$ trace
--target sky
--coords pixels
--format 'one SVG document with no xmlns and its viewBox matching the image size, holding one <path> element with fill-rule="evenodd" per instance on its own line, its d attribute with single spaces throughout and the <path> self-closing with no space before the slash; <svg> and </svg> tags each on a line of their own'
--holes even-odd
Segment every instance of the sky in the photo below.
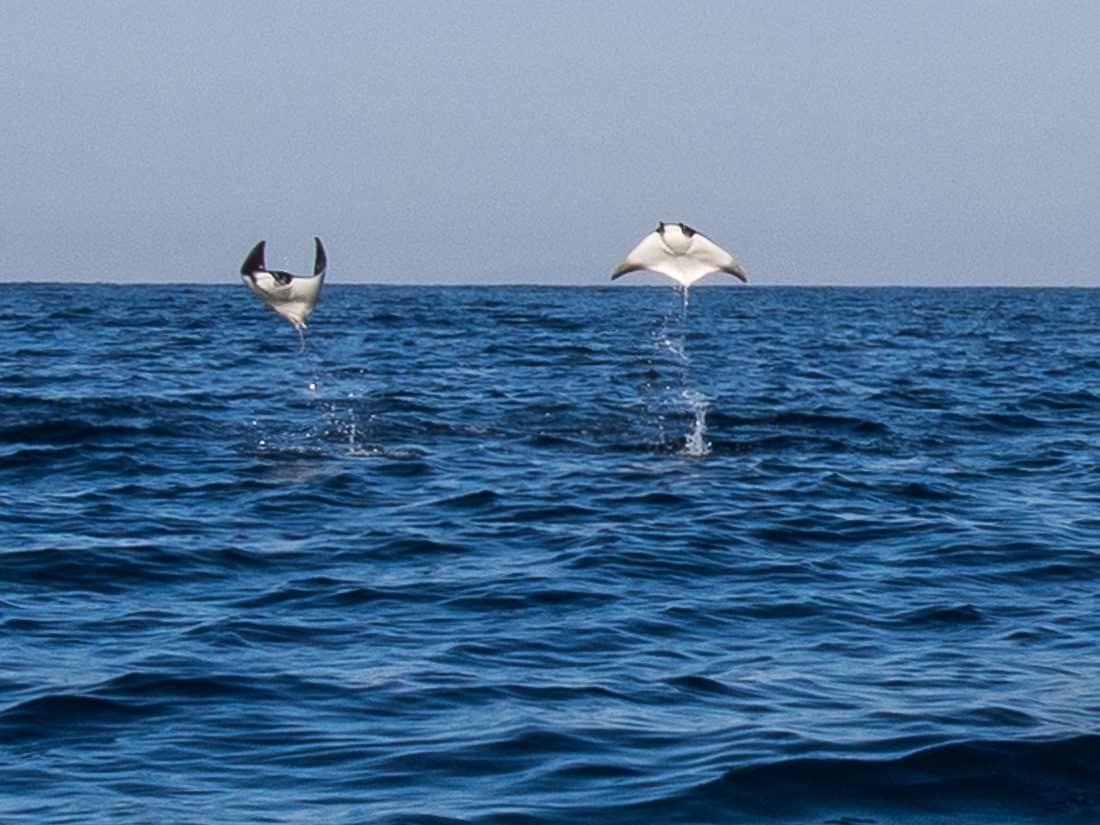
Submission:
<svg viewBox="0 0 1100 825">
<path fill-rule="evenodd" d="M 1100 285 L 1100 3 L 1090 2 L 470 2 L 75 2 L 4 0 L 0 46 L 0 280 L 237 283 L 240 263 L 256 240 L 268 240 L 268 265 L 309 272 L 314 234 L 329 248 L 329 283 L 500 283 L 605 284 L 615 263 L 660 220 L 683 220 L 732 251 L 759 285 Z"/>
</svg>

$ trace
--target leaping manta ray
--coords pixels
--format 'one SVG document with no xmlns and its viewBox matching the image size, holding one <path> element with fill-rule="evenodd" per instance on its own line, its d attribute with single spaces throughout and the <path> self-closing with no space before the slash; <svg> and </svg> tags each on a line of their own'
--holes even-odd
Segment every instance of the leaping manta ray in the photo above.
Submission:
<svg viewBox="0 0 1100 825">
<path fill-rule="evenodd" d="M 251 250 L 241 267 L 242 280 L 255 295 L 300 331 L 306 327 L 306 319 L 311 313 L 317 300 L 323 283 L 327 261 L 325 251 L 320 239 L 315 236 L 315 261 L 312 276 L 302 276 L 279 270 L 268 270 L 265 265 L 264 255 L 265 241 L 261 241 Z"/>
<path fill-rule="evenodd" d="M 669 277 L 686 288 L 704 276 L 713 272 L 725 272 L 747 283 L 747 275 L 734 257 L 701 233 L 681 222 L 660 222 L 657 229 L 645 236 L 612 272 L 611 279 L 614 280 L 628 273 L 640 270 L 649 270 Z"/>
</svg>

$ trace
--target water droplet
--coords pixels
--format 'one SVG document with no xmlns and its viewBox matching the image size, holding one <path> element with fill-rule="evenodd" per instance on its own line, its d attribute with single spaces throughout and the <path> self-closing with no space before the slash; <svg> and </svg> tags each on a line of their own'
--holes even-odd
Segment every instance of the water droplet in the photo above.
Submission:
<svg viewBox="0 0 1100 825">
<path fill-rule="evenodd" d="M 712 447 L 711 443 L 705 438 L 707 432 L 706 421 L 706 415 L 709 408 L 709 401 L 700 393 L 692 391 L 685 391 L 683 395 L 694 415 L 694 419 L 692 431 L 686 435 L 683 454 L 693 457 L 702 457 L 710 454 Z"/>
</svg>

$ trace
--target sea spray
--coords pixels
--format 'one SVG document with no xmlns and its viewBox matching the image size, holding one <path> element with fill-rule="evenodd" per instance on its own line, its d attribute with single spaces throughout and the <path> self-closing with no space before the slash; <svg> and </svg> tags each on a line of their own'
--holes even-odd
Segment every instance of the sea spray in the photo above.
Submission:
<svg viewBox="0 0 1100 825">
<path fill-rule="evenodd" d="M 691 416 L 691 429 L 683 435 L 684 441 L 680 453 L 690 457 L 702 457 L 710 454 L 713 446 L 706 439 L 706 416 L 709 409 L 709 400 L 705 394 L 694 387 L 691 359 L 686 346 L 690 287 L 682 286 L 677 289 L 681 298 L 679 311 L 674 310 L 665 316 L 655 338 L 659 346 L 671 353 L 679 370 L 678 383 L 679 392 L 678 402 L 685 404 Z M 679 335 L 672 331 L 672 325 L 679 327 Z"/>
<path fill-rule="evenodd" d="M 257 433 L 256 447 L 265 452 L 332 453 L 334 444 L 338 453 L 350 456 L 378 455 L 382 449 L 368 442 L 375 415 L 365 413 L 361 407 L 362 389 L 357 383 L 350 387 L 339 379 L 339 374 L 325 367 L 324 348 L 304 347 L 299 353 L 297 376 L 305 384 L 306 396 L 303 402 L 305 407 L 313 410 L 311 426 L 291 427 L 285 421 L 253 418 L 249 424 Z M 365 375 L 366 368 L 358 370 L 358 375 Z M 302 340 L 308 342 L 308 338 L 303 335 Z"/>
<path fill-rule="evenodd" d="M 682 454 L 692 457 L 702 457 L 711 453 L 712 445 L 705 437 L 707 432 L 706 421 L 706 415 L 709 408 L 709 401 L 703 394 L 693 390 L 685 390 L 683 396 L 693 414 L 692 430 L 686 435 Z"/>
<path fill-rule="evenodd" d="M 317 365 L 313 357 L 313 353 L 308 349 L 306 336 L 300 327 L 297 331 L 300 337 L 301 345 L 299 352 L 306 366 L 310 376 L 310 380 L 307 388 L 314 399 L 318 398 L 320 390 L 321 384 Z"/>
</svg>

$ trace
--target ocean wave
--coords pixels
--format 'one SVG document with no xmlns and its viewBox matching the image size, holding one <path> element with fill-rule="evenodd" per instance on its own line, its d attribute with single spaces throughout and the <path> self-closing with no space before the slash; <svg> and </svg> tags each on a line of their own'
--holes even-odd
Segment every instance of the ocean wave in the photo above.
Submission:
<svg viewBox="0 0 1100 825">
<path fill-rule="evenodd" d="M 10 378 L 0 390 L 0 649 L 0 818 L 6 822 L 293 821 L 504 823 L 773 822 L 826 825 L 1093 822 L 1097 817 L 1096 592 L 1100 447 L 1098 291 L 710 289 L 685 306 L 675 290 L 429 289 L 328 286 L 302 348 L 297 335 L 237 285 L 220 287 L 42 289 L 10 286 L 1 362 Z"/>
<path fill-rule="evenodd" d="M 1019 821 L 1022 815 L 1034 821 L 1086 822 L 1100 815 L 1100 736 L 1084 735 L 1048 741 L 969 741 L 944 744 L 897 757 L 873 759 L 855 757 L 799 758 L 730 769 L 721 777 L 678 794 L 674 800 L 661 800 L 635 809 L 636 814 L 660 817 L 663 810 L 675 811 L 674 821 L 690 821 L 683 813 L 694 810 L 702 822 L 730 821 L 726 815 L 755 815 L 787 819 L 811 816 L 816 819 L 863 816 L 876 823 L 986 821 Z"/>
</svg>

